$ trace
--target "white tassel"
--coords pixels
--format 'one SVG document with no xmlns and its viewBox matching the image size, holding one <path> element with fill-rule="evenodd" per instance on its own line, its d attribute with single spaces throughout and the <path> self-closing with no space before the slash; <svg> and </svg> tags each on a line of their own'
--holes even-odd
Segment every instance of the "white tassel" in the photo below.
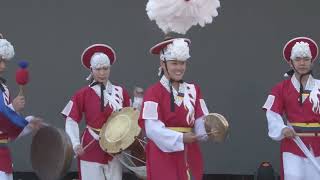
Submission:
<svg viewBox="0 0 320 180">
<path fill-rule="evenodd" d="M 107 93 L 105 93 L 105 100 L 108 100 L 105 102 L 109 103 L 110 107 L 115 111 L 120 110 L 122 108 L 122 104 L 120 104 L 122 101 L 120 98 L 116 97 L 115 93 L 114 95 L 110 95 Z M 119 103 L 116 101 L 117 99 L 119 102 Z"/>
<path fill-rule="evenodd" d="M 189 93 L 186 87 L 185 87 L 184 94 L 183 103 L 185 108 L 188 109 L 188 113 L 186 119 L 187 119 L 187 123 L 190 125 L 194 124 L 195 119 L 194 114 L 194 106 L 191 104 L 194 103 L 195 105 L 195 99 L 193 99 L 189 97 Z M 185 86 L 187 85 L 183 85 Z"/>
<path fill-rule="evenodd" d="M 105 107 L 108 103 L 113 110 L 114 111 L 116 111 L 122 108 L 123 96 L 122 98 L 121 92 L 123 91 L 116 91 L 114 86 L 112 85 L 110 81 L 109 81 L 106 86 L 106 89 L 103 91 L 104 95 L 104 105 Z M 101 96 L 100 87 L 98 88 L 93 88 L 97 95 L 101 98 Z M 111 88 L 112 88 L 111 93 L 110 95 L 107 91 Z"/>
<path fill-rule="evenodd" d="M 319 87 L 320 83 L 319 81 L 316 81 L 315 85 L 312 90 L 309 97 L 309 101 L 313 104 L 312 109 L 313 112 L 320 114 L 320 106 L 319 100 L 320 90 L 319 92 L 320 85 Z"/>
<path fill-rule="evenodd" d="M 214 17 L 218 16 L 217 8 L 221 7 L 220 6 L 220 0 L 149 0 L 146 6 L 146 10 L 150 20 L 155 20 L 160 29 L 162 29 L 164 33 L 173 32 L 184 34 L 194 25 L 199 25 L 203 27 L 207 24 L 212 23 Z"/>
</svg>

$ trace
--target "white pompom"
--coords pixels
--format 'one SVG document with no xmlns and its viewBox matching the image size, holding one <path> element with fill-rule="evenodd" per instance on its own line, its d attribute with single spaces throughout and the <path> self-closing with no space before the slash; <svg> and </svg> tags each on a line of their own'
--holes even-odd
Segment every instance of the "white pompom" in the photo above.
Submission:
<svg viewBox="0 0 320 180">
<path fill-rule="evenodd" d="M 106 67 L 110 66 L 110 60 L 108 56 L 106 54 L 98 52 L 98 53 L 93 54 L 93 56 L 92 56 L 90 61 L 91 67 L 92 68 L 99 68 L 103 67 L 107 66 Z"/>
<path fill-rule="evenodd" d="M 294 46 L 292 47 L 290 59 L 295 60 L 297 58 L 308 58 L 312 59 L 312 56 L 310 48 L 308 43 L 306 42 L 300 41 L 302 42 L 296 42 Z"/>
<path fill-rule="evenodd" d="M 168 45 L 167 46 L 161 54 L 160 57 L 160 59 L 164 61 L 165 59 L 166 61 L 173 60 L 185 61 L 189 58 L 190 58 L 189 50 L 189 46 L 187 42 L 183 39 L 179 38 L 175 39 L 174 39 L 172 43 Z"/>
<path fill-rule="evenodd" d="M 158 0 L 149 0 L 146 7 L 146 10 L 150 20 L 155 20 L 160 29 L 162 29 L 164 33 L 173 32 L 184 34 L 194 25 L 199 25 L 203 27 L 206 24 L 212 23 L 214 17 L 218 16 L 217 8 L 219 8 L 220 4 L 219 0 Z"/>
<path fill-rule="evenodd" d="M 0 39 L 0 55 L 2 59 L 7 60 L 11 60 L 9 59 L 13 58 L 14 54 L 15 54 L 14 52 L 14 48 L 10 42 L 9 42 L 5 39 Z"/>
</svg>

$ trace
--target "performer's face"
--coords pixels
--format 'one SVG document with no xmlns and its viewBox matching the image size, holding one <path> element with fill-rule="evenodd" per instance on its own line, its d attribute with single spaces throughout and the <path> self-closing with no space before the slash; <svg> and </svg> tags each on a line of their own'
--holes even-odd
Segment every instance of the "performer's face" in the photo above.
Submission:
<svg viewBox="0 0 320 180">
<path fill-rule="evenodd" d="M 1 74 L 5 71 L 6 67 L 6 61 L 4 60 L 0 57 L 0 74 Z"/>
<path fill-rule="evenodd" d="M 96 79 L 94 80 L 102 83 L 106 83 L 108 81 L 110 73 L 110 66 L 106 67 L 108 66 L 103 66 L 105 67 L 97 68 L 92 68 L 92 70 L 93 78 Z"/>
<path fill-rule="evenodd" d="M 292 61 L 292 62 L 296 71 L 296 73 L 301 74 L 299 75 L 307 73 L 311 70 L 312 66 L 312 63 L 310 58 L 297 58 L 293 60 Z M 291 65 L 292 67 L 292 64 Z"/>
<path fill-rule="evenodd" d="M 167 71 L 163 71 L 165 72 L 164 74 L 168 79 L 169 77 L 175 81 L 177 81 L 182 80 L 186 69 L 186 61 L 170 60 L 168 61 L 167 62 L 167 67 L 168 73 Z M 164 70 L 165 70 L 165 64 L 162 60 L 161 62 L 161 65 Z"/>
</svg>

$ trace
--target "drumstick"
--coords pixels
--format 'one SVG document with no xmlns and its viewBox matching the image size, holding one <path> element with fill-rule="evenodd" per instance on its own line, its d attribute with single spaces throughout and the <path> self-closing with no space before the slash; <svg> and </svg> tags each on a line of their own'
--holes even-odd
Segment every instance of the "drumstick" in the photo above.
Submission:
<svg viewBox="0 0 320 180">
<path fill-rule="evenodd" d="M 40 123 L 44 126 L 50 126 L 50 124 L 44 122 Z"/>
<path fill-rule="evenodd" d="M 197 135 L 197 138 L 200 138 L 204 136 L 209 135 L 214 133 L 212 130 L 211 132 L 199 135 Z"/>
<path fill-rule="evenodd" d="M 95 140 L 96 139 L 92 139 L 92 141 L 87 144 L 83 149 L 85 152 L 85 148 L 86 150 Z"/>
<path fill-rule="evenodd" d="M 85 151 L 95 140 L 96 139 L 92 139 L 87 145 L 83 147 L 83 151 Z M 77 153 L 74 157 L 75 158 L 79 157 L 78 156 Z"/>
</svg>

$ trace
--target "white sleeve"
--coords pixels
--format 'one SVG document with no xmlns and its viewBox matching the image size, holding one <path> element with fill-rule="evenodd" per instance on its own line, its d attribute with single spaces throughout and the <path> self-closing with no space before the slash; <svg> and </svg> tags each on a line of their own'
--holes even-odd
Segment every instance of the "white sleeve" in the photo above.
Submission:
<svg viewBox="0 0 320 180">
<path fill-rule="evenodd" d="M 277 113 L 270 110 L 267 110 L 266 113 L 266 115 L 268 123 L 268 130 L 269 130 L 268 134 L 271 139 L 278 141 L 282 140 L 284 137 L 282 133 L 283 128 L 287 127 L 284 123 L 283 119 L 280 114 Z"/>
<path fill-rule="evenodd" d="M 65 130 L 66 132 L 69 136 L 71 140 L 73 146 L 73 150 L 77 145 L 80 145 L 79 128 L 79 126 L 77 122 L 71 118 L 69 117 L 66 118 Z"/>
<path fill-rule="evenodd" d="M 164 123 L 159 120 L 153 120 L 145 119 L 145 124 L 146 136 L 150 139 L 164 152 L 172 152 L 183 151 L 184 149 L 183 137 L 183 133 L 174 131 L 169 129 L 165 127 Z"/>
<path fill-rule="evenodd" d="M 24 127 L 24 128 L 18 136 L 17 139 L 22 137 L 23 136 L 24 136 L 32 132 L 32 129 L 29 124 L 28 125 Z M 35 117 L 33 116 L 27 116 L 25 119 L 29 122 Z"/>
<path fill-rule="evenodd" d="M 203 116 L 195 120 L 194 131 L 197 136 L 198 136 L 198 140 L 202 141 L 206 141 L 208 138 L 206 130 L 205 131 L 204 118 L 206 116 Z"/>
</svg>

